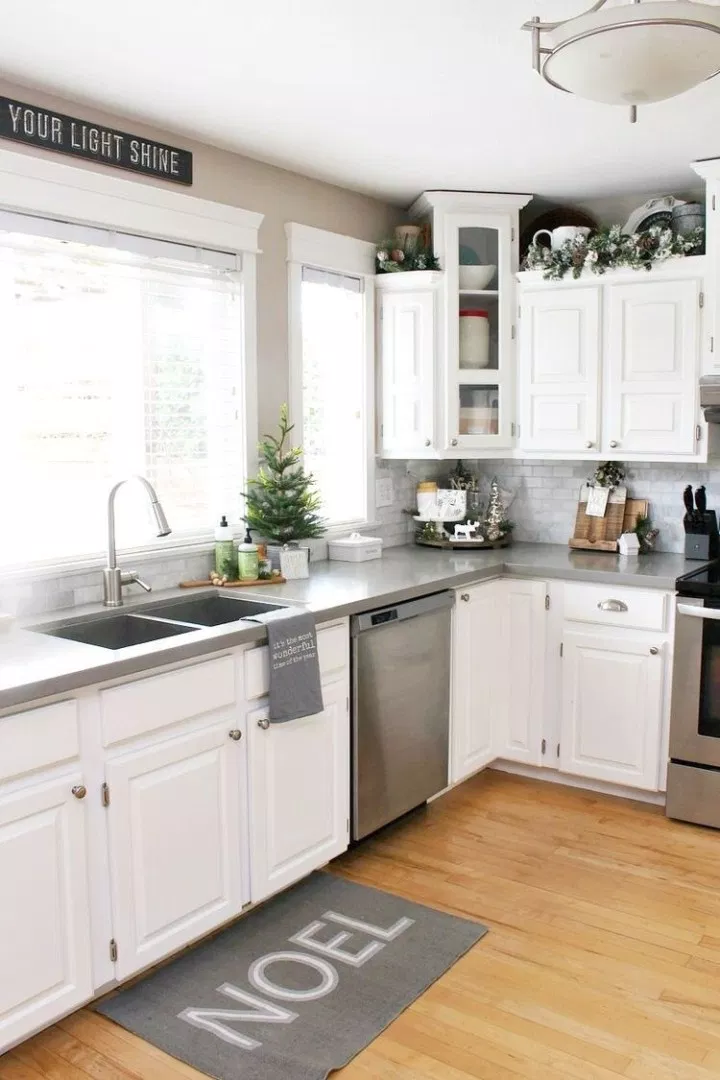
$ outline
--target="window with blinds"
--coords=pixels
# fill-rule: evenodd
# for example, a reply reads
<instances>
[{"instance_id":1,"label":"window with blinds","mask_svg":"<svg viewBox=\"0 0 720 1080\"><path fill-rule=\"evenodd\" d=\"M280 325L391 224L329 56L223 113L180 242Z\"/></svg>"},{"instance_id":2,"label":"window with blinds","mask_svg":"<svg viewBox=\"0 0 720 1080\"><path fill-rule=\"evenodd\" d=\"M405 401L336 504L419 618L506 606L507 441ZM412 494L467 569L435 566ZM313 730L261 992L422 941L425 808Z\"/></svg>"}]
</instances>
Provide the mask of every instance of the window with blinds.
<instances>
[{"instance_id":1,"label":"window with blinds","mask_svg":"<svg viewBox=\"0 0 720 1080\"><path fill-rule=\"evenodd\" d=\"M154 484L173 530L170 542L206 535L222 513L238 521L245 462L242 343L242 281L235 255L0 213L0 450L3 477L0 567L69 560L102 552L106 541L106 499L112 483L138 472ZM145 498L133 484L118 492L118 542L121 547L151 547L154 535Z\"/></svg>"},{"instance_id":2,"label":"window with blinds","mask_svg":"<svg viewBox=\"0 0 720 1080\"><path fill-rule=\"evenodd\" d=\"M368 354L367 350L364 283L363 278L302 266L301 286L303 442L305 466L315 477L322 500L322 512L330 527L365 522L368 518L367 374Z\"/></svg>"}]
</instances>

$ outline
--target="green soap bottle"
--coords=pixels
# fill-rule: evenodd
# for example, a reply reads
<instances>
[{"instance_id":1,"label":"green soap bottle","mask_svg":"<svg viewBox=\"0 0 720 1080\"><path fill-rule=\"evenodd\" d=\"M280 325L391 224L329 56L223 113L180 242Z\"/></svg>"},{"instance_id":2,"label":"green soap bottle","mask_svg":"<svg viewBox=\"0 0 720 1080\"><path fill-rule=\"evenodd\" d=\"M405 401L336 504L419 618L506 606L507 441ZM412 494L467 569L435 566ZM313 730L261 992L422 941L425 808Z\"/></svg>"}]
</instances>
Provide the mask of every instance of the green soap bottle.
<instances>
[{"instance_id":1,"label":"green soap bottle","mask_svg":"<svg viewBox=\"0 0 720 1080\"><path fill-rule=\"evenodd\" d=\"M216 572L222 577L227 577L228 580L234 580L236 576L235 545L232 531L229 526L225 515L223 515L219 525L215 531L214 559Z\"/></svg>"}]
</instances>

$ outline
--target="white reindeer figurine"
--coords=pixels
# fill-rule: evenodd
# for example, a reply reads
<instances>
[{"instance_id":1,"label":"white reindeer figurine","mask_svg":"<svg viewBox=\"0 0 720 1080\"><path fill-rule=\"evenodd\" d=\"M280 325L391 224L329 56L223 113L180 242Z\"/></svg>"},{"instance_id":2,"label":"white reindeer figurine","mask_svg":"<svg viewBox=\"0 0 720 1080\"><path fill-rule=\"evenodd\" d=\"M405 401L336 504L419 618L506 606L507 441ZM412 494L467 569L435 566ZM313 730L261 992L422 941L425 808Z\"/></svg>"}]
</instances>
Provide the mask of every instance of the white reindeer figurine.
<instances>
[{"instance_id":1,"label":"white reindeer figurine","mask_svg":"<svg viewBox=\"0 0 720 1080\"><path fill-rule=\"evenodd\" d=\"M468 540L473 539L473 534L478 530L480 525L479 521L472 522L472 521L465 524L455 524L454 529L454 539L459 540L463 539Z\"/></svg>"}]
</instances>

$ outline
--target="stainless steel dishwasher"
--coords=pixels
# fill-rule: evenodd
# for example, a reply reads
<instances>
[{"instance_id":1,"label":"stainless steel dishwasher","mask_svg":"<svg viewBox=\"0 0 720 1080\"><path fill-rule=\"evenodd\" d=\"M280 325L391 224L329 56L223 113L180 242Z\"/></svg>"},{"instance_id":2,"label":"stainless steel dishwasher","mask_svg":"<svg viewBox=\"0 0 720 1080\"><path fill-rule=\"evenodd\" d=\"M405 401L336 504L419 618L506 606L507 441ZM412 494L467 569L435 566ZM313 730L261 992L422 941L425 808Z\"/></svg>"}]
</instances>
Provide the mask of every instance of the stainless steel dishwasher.
<instances>
[{"instance_id":1,"label":"stainless steel dishwasher","mask_svg":"<svg viewBox=\"0 0 720 1080\"><path fill-rule=\"evenodd\" d=\"M451 614L453 593L443 592L356 616L351 619L353 699L352 722L352 839L358 840L419 805L448 785Z\"/></svg>"}]
</instances>

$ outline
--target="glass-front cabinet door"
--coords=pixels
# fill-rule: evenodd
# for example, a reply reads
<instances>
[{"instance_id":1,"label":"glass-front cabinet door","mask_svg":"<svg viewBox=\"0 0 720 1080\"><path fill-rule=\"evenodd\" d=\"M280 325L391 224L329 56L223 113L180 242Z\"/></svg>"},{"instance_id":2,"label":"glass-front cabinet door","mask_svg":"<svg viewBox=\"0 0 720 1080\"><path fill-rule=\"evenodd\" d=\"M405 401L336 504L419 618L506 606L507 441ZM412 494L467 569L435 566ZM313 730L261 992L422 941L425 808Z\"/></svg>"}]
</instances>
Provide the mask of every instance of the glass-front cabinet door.
<instances>
[{"instance_id":1,"label":"glass-front cabinet door","mask_svg":"<svg viewBox=\"0 0 720 1080\"><path fill-rule=\"evenodd\" d=\"M443 245L446 276L444 449L465 452L478 449L512 447L514 433L514 404L513 260L514 228L511 214L470 213L445 214Z\"/></svg>"}]
</instances>

